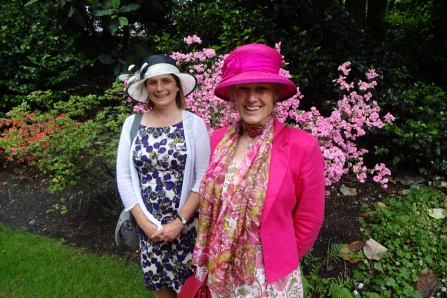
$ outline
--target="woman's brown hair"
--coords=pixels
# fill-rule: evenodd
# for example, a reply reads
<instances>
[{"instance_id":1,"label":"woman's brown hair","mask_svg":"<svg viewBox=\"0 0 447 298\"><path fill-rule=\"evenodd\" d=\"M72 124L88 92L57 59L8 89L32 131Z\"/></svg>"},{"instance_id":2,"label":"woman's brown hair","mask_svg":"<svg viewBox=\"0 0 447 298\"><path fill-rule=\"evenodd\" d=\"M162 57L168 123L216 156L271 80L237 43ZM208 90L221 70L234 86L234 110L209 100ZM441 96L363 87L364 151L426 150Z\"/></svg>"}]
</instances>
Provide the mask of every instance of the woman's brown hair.
<instances>
[{"instance_id":1,"label":"woman's brown hair","mask_svg":"<svg viewBox=\"0 0 447 298\"><path fill-rule=\"evenodd\" d=\"M177 87L179 90L176 95L176 103L177 107L181 109L185 109L186 107L186 101L180 79L175 75L174 74L170 74L174 79L176 82ZM153 102L148 98L145 104L145 110L151 110L154 106ZM144 85L146 88L147 84L147 80L144 81Z\"/></svg>"}]
</instances>

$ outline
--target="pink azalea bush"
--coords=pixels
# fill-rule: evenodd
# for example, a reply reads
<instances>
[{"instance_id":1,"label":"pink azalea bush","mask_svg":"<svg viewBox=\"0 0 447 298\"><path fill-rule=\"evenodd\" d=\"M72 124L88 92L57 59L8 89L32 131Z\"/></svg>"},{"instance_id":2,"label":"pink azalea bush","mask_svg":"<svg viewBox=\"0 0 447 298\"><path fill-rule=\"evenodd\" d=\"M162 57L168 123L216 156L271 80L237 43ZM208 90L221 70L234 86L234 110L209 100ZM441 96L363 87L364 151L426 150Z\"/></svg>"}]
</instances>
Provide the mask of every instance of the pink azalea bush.
<instances>
[{"instance_id":1,"label":"pink azalea bush","mask_svg":"<svg viewBox=\"0 0 447 298\"><path fill-rule=\"evenodd\" d=\"M343 98L339 99L330 116L324 118L314 106L308 111L299 110L300 100L304 98L298 87L296 96L277 104L276 109L278 120L301 129L315 136L318 140L326 163L325 167L326 185L330 185L340 180L343 175L351 171L355 174L360 182L364 182L368 173L372 175L374 181L380 183L386 188L388 180L386 177L392 173L384 164L375 165L372 169L364 166L363 155L369 151L363 148L359 148L354 142L357 138L365 134L365 129L374 128L381 128L395 119L391 114L380 117L380 108L375 100L372 100L371 90L377 85L376 79L378 75L373 68L366 73L366 81L347 82L346 78L350 71L350 62L345 62L337 68L341 73L338 79L334 81L344 93ZM209 48L205 48L185 53L173 52L171 56L182 71L188 71L198 79L198 88L185 99L189 110L203 118L210 133L219 128L227 126L240 119L233 103L224 101L214 96L214 88L220 81L222 67L227 55L217 56L214 50ZM200 38L195 35L186 37L184 40L188 45L201 44ZM287 70L281 69L280 74L286 77L292 77ZM134 112L144 112L142 105L138 105L134 108ZM280 42L274 47L280 53ZM121 78L126 85L126 78ZM283 60L284 65L288 64Z\"/></svg>"}]
</instances>

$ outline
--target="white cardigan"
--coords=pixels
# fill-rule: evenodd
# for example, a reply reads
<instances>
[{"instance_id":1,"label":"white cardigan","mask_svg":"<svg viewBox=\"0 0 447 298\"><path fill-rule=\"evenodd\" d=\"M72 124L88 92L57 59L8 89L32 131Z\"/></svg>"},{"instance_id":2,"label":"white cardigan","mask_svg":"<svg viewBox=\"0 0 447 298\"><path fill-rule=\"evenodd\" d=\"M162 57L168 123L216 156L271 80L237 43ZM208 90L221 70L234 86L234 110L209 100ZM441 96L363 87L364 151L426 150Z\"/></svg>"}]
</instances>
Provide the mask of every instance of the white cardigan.
<instances>
[{"instance_id":1,"label":"white cardigan","mask_svg":"<svg viewBox=\"0 0 447 298\"><path fill-rule=\"evenodd\" d=\"M181 197L178 212L180 211L191 191L198 192L201 181L207 169L210 155L210 145L209 136L204 121L196 115L183 109L182 114L182 118L185 136L187 153ZM117 157L116 168L118 189L126 211L130 210L137 204L139 204L145 216L161 230L161 223L153 215L149 213L143 202L141 194L140 183L136 168L133 166L132 153L135 147L134 140L130 141L130 132L135 115L131 115L125 121L122 128Z\"/></svg>"}]
</instances>

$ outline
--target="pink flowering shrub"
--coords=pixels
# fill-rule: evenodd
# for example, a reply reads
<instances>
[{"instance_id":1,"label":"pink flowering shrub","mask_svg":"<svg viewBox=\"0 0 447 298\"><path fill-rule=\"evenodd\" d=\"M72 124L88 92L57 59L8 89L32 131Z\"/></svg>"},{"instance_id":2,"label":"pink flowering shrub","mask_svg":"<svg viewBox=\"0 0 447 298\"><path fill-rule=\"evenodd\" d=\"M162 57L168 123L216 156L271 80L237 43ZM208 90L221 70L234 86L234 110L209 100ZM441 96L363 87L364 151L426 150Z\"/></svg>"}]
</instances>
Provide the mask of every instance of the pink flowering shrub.
<instances>
[{"instance_id":1,"label":"pink flowering shrub","mask_svg":"<svg viewBox=\"0 0 447 298\"><path fill-rule=\"evenodd\" d=\"M380 109L376 101L372 99L371 91L377 84L376 79L378 75L373 69L366 72L366 81L347 82L346 78L350 71L350 63L346 62L337 69L342 71L338 79L334 80L345 94L337 103L329 117L321 116L318 110L314 107L309 111L299 110L300 100L304 97L298 87L296 96L277 104L276 109L277 116L280 121L299 128L315 136L318 140L326 163L325 167L326 185L330 185L340 180L342 175L352 171L357 177L360 182L364 182L368 173L373 176L373 180L380 183L386 188L388 180L386 177L392 173L384 164L379 164L369 169L364 165L363 155L369 151L363 148L358 148L354 141L359 137L365 134L365 130L374 127L380 129L395 119L390 113L382 117L379 115ZM236 110L234 104L220 99L214 96L214 88L221 80L221 69L227 55L216 56L214 49L205 48L200 50L194 50L187 54L175 52L170 56L175 59L181 71L189 72L197 77L199 87L187 97L187 107L194 113L203 118L210 133L216 129L230 125L239 119L239 115ZM202 42L196 35L192 37L189 36L183 40L189 45ZM281 69L280 74L286 77L291 77L288 71ZM135 106L135 112L143 112L141 106ZM275 46L280 53L280 43Z\"/></svg>"}]
</instances>

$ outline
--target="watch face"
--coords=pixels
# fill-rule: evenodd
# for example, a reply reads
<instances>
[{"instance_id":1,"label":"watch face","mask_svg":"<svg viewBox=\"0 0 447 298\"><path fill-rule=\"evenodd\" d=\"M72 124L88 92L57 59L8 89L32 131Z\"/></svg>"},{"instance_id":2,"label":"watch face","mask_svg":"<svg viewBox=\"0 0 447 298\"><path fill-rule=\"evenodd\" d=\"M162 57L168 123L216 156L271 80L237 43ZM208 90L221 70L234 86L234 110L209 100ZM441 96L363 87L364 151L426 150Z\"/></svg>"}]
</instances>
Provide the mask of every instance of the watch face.
<instances>
[{"instance_id":1,"label":"watch face","mask_svg":"<svg viewBox=\"0 0 447 298\"><path fill-rule=\"evenodd\" d=\"M186 224L187 223L186 219L182 218L179 214L178 217L180 220L182 224Z\"/></svg>"}]
</instances>

